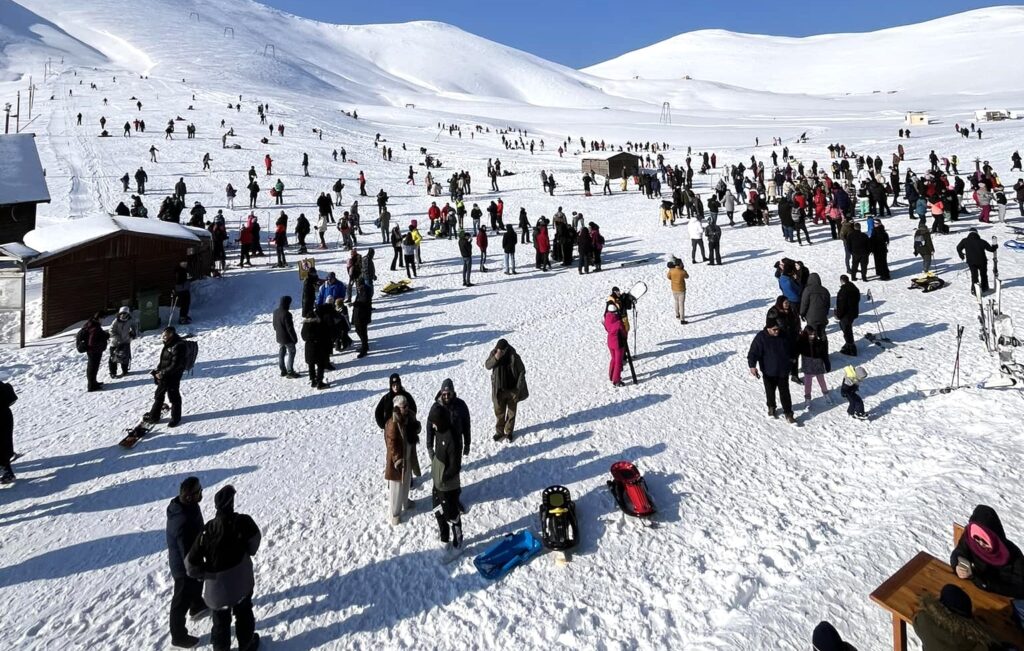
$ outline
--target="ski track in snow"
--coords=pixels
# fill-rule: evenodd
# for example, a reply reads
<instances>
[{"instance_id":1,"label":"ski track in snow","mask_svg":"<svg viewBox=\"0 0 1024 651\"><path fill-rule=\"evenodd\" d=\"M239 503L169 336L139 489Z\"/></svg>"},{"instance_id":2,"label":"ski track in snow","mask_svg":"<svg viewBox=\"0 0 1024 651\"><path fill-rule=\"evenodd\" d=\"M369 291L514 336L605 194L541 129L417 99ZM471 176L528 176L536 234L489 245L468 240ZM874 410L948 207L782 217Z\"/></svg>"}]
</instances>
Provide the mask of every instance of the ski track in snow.
<instances>
[{"instance_id":1,"label":"ski track in snow","mask_svg":"<svg viewBox=\"0 0 1024 651\"><path fill-rule=\"evenodd\" d=\"M507 152L494 132L469 139L470 124L504 125L511 108L449 104L443 112L360 107L360 121L338 117L339 97L321 98L266 85L246 89L211 72L186 85L162 57L148 80L118 69L63 69L41 87L38 139L54 202L40 208L42 224L112 208L124 198L117 178L143 164L151 178L145 202L152 214L180 176L212 214L222 207L225 183L243 188L246 169L257 165L264 236L272 213L266 189L280 176L288 215L315 215L314 198L341 177L347 209L365 170L371 197L360 198L365 245L377 246L378 287L405 274L388 270L390 249L372 229L376 189L387 188L396 222L427 221L419 146L445 161L439 177L469 168L475 189L467 207L503 196L507 224L526 206L532 222L561 205L599 223L607 240L604 272L584 276L558 266L543 274L532 269L532 249L519 245L517 277L473 271L474 288L461 288L455 243L427 238L415 291L376 298L369 357L337 356L327 392L278 377L270 315L282 294L300 297L296 272L255 265L196 285L192 310L201 351L194 376L182 382L185 419L178 430L161 429L130 452L116 447L121 432L149 406L159 337L149 332L134 344L133 373L99 393L84 393L84 360L72 348L73 331L0 354L0 365L22 396L15 408L18 483L0 495L0 646L19 649L164 647L171 582L166 565L164 508L184 476L197 473L206 488L205 515L212 518L214 491L230 481L238 488L237 505L263 528L264 546L256 557L256 626L274 649L415 647L428 640L440 647L803 649L816 621L832 618L859 649L888 649L889 619L867 594L921 548L941 557L949 550L949 527L982 501L997 507L1010 532L1024 530L1024 515L1014 499L1023 462L1017 438L1021 393L971 389L927 396L950 380L956 321L966 326L961 355L964 384L972 386L996 370L977 335L976 308L953 250L971 216L937 239L936 267L952 285L928 296L904 288L918 269L904 208L888 221L893 282L866 282L896 349L884 351L859 337L877 328L870 303L855 326L868 378L862 392L873 421L857 421L817 397L809 415L795 386L799 428L765 417L761 384L747 376L745 352L777 292L771 264L784 255L804 260L834 294L842 252L824 227L809 226L815 245L793 248L776 228L723 227L723 268L688 265L687 327L673 320L663 259L670 251L688 260L687 229L659 227L656 203L637 194L582 197L577 157L552 152L568 132L616 141L663 138L652 117L625 125L603 115L523 106L521 124L547 141L544 153ZM411 520L393 529L387 522L381 436L370 413L396 370L425 412L444 377L451 377L474 416L474 441L463 472L467 553L444 566L429 505L429 476L411 492L418 505ZM583 541L566 568L544 554L495 584L480 578L470 560L503 533L536 526L540 491L554 482L568 486L576 499ZM806 128L815 138L789 147L797 159L826 161L828 141L886 157L895 146L896 118L839 106L783 133L789 141ZM494 443L485 356L498 337L508 337L525 360L532 397L521 407L515 442ZM949 126L965 114L951 109L937 126L915 128L906 164L922 172L929 149L988 159L1004 174L1022 129L1015 123L985 125L992 139L961 141ZM649 284L634 321L637 386L610 387L601 311L609 288ZM766 141L781 129L768 118L746 120L744 129L698 113L672 136L669 162L681 162L687 143L712 146L722 163L768 158L770 147L750 148L752 128ZM609 466L618 459L636 460L659 507L658 528L648 529L620 514L605 487ZM1007 312L1019 314L1021 261L1005 247L998 252ZM263 147L254 105L270 100L269 122L286 124L286 135ZM517 172L491 194L482 169L490 156ZM319 270L345 272L333 231L328 252L313 251ZM539 192L539 170L554 170L561 186L553 199ZM241 150L220 150L220 118L235 129ZM372 139L379 131L394 149L395 162L383 163ZM148 132L121 139L120 124L139 116ZM462 123L464 137L436 136L438 120ZM344 145L358 165L331 162L330 149ZM163 140L162 127L175 114L184 117L173 140ZM837 387L846 359L834 352L830 386ZM192 61L203 49L187 39L177 56ZM491 238L489 268L500 269L500 241ZM718 176L695 175L696 190L705 195ZM275 175L265 178L260 161L268 150L275 160ZM114 137L95 139L101 113ZM312 177L301 177L301 153L310 153ZM241 114L225 108L240 92L245 99ZM417 186L403 184L410 163L417 169ZM183 136L188 120L200 128L195 141ZM225 211L233 230L246 210ZM213 172L199 173L206 151L213 157ZM230 53L194 65L215 69ZM38 296L28 318L39 332ZM829 326L831 349L838 350L841 334ZM148 147L156 143L160 162L148 164ZM190 626L208 641L208 621ZM1005 226L981 228L1005 239Z\"/></svg>"}]
</instances>

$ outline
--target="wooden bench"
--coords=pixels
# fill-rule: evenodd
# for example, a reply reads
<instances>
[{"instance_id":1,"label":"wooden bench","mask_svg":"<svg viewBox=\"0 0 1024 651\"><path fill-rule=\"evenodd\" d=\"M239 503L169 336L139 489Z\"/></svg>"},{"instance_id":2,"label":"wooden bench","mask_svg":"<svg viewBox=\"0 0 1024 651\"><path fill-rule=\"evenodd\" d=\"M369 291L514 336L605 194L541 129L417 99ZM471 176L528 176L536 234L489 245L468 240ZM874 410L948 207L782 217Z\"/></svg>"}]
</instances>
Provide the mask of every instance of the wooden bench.
<instances>
[{"instance_id":1,"label":"wooden bench","mask_svg":"<svg viewBox=\"0 0 1024 651\"><path fill-rule=\"evenodd\" d=\"M1024 634L1011 619L1012 607L1009 598L993 593L982 591L969 581L959 579L951 569L948 562L939 559L926 552L919 552L915 557L871 593L870 598L890 613L892 617L894 651L907 651L907 624L912 622L918 610L921 597L928 594L937 596L944 585L951 583L960 586L970 597L973 604L974 617L1002 641L1013 643L1024 649ZM954 542L958 542L965 528L954 523Z\"/></svg>"}]
</instances>

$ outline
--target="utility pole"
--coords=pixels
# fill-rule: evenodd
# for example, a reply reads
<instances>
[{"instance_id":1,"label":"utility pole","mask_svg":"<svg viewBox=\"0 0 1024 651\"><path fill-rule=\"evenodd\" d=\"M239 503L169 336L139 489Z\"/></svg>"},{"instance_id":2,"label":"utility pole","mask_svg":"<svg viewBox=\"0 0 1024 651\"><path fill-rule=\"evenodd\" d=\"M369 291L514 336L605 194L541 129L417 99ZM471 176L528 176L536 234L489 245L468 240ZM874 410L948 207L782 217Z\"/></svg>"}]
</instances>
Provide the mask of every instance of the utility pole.
<instances>
[{"instance_id":1,"label":"utility pole","mask_svg":"<svg viewBox=\"0 0 1024 651\"><path fill-rule=\"evenodd\" d=\"M16 95L16 103L17 101L16 110L16 133L20 133L20 89Z\"/></svg>"},{"instance_id":2,"label":"utility pole","mask_svg":"<svg viewBox=\"0 0 1024 651\"><path fill-rule=\"evenodd\" d=\"M34 86L32 82L32 77L30 74L29 79L29 85L28 116L28 117L31 122L34 97Z\"/></svg>"},{"instance_id":3,"label":"utility pole","mask_svg":"<svg viewBox=\"0 0 1024 651\"><path fill-rule=\"evenodd\" d=\"M6 116L5 121L5 134L9 134L9 123L10 113L12 106L10 102L5 102L4 108Z\"/></svg>"}]
</instances>

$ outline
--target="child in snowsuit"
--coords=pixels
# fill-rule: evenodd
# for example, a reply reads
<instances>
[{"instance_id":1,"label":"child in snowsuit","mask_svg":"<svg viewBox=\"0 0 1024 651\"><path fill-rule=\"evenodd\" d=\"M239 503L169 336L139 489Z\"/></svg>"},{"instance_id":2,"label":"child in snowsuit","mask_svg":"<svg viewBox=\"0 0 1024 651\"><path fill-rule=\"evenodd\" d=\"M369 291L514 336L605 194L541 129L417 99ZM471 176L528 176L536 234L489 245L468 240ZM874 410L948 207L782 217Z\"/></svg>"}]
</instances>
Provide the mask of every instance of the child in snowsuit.
<instances>
[{"instance_id":1,"label":"child in snowsuit","mask_svg":"<svg viewBox=\"0 0 1024 651\"><path fill-rule=\"evenodd\" d=\"M845 375L841 388L841 393L842 397L848 400L849 404L847 412L854 418L863 419L867 418L864 408L863 401L858 393L860 384L867 376L867 372L860 366L856 367L848 366L844 369Z\"/></svg>"}]
</instances>

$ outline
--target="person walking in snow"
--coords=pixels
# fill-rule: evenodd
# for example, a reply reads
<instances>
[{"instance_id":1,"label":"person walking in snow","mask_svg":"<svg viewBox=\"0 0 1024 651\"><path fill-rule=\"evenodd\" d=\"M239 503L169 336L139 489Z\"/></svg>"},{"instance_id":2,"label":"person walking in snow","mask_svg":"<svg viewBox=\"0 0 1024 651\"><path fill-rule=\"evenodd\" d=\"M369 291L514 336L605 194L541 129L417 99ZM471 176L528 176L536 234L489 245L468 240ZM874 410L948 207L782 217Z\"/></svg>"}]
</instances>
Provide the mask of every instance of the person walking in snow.
<instances>
[{"instance_id":1,"label":"person walking in snow","mask_svg":"<svg viewBox=\"0 0 1024 651\"><path fill-rule=\"evenodd\" d=\"M748 351L747 360L750 374L757 379L762 379L764 387L769 416L777 418L776 391L786 419L791 424L796 422L793 412L788 379L790 368L790 347L787 338L782 335L778 320L770 314L766 320L765 328L757 333Z\"/></svg>"},{"instance_id":2,"label":"person walking in snow","mask_svg":"<svg viewBox=\"0 0 1024 651\"><path fill-rule=\"evenodd\" d=\"M685 269L682 261L675 257L667 263L668 270L666 276L669 280L673 299L673 304L675 312L675 318L682 324L687 324L685 317L685 306L686 280L689 278L688 273Z\"/></svg>"},{"instance_id":3,"label":"person walking in snow","mask_svg":"<svg viewBox=\"0 0 1024 651\"><path fill-rule=\"evenodd\" d=\"M519 403L527 399L529 395L525 367L518 353L503 337L496 344L485 361L484 367L491 371L491 396L496 420L494 440L504 439L512 441Z\"/></svg>"},{"instance_id":4,"label":"person walking in snow","mask_svg":"<svg viewBox=\"0 0 1024 651\"><path fill-rule=\"evenodd\" d=\"M276 340L279 346L278 360L281 377L296 378L302 377L294 371L294 362L298 337L295 330L293 318L291 312L292 296L282 296L278 308L274 311L272 319Z\"/></svg>"},{"instance_id":5,"label":"person walking in snow","mask_svg":"<svg viewBox=\"0 0 1024 651\"><path fill-rule=\"evenodd\" d=\"M515 253L517 238L513 228L509 223L502 238L502 244L504 255L504 275L516 275Z\"/></svg>"},{"instance_id":6,"label":"person walking in snow","mask_svg":"<svg viewBox=\"0 0 1024 651\"><path fill-rule=\"evenodd\" d=\"M109 335L102 327L100 320L102 316L98 311L86 322L76 336L76 345L79 351L87 354L87 391L91 392L101 390L104 385L96 379L102 359L102 355L109 339Z\"/></svg>"},{"instance_id":7,"label":"person walking in snow","mask_svg":"<svg viewBox=\"0 0 1024 651\"><path fill-rule=\"evenodd\" d=\"M696 255L697 250L699 247L702 257L702 262L707 262L707 258L704 245L703 236L704 231L702 222L695 216L688 219L687 228L691 246L691 259L693 264L697 264Z\"/></svg>"},{"instance_id":8,"label":"person walking in snow","mask_svg":"<svg viewBox=\"0 0 1024 651\"><path fill-rule=\"evenodd\" d=\"M180 383L187 364L187 354L184 341L177 333L174 327L169 326L163 331L162 338L163 346L157 368L150 372L157 386L154 397L152 409L142 418L145 422L153 424L160 422L162 410L165 398L171 403L171 414L168 426L172 428L177 427L181 421L182 401L180 393Z\"/></svg>"},{"instance_id":9,"label":"person walking in snow","mask_svg":"<svg viewBox=\"0 0 1024 651\"><path fill-rule=\"evenodd\" d=\"M119 364L122 371L122 376L127 376L131 361L131 342L136 336L135 326L131 318L130 308L123 306L119 310L117 316L111 326L108 356L108 370L111 378L118 378L117 370Z\"/></svg>"},{"instance_id":10,"label":"person walking in snow","mask_svg":"<svg viewBox=\"0 0 1024 651\"><path fill-rule=\"evenodd\" d=\"M817 380L822 396L828 398L831 402L824 374L831 371L827 338L818 332L814 326L808 324L801 333L798 339L797 350L801 357L801 368L804 374L804 400L810 405L812 390L812 381Z\"/></svg>"},{"instance_id":11,"label":"person walking in snow","mask_svg":"<svg viewBox=\"0 0 1024 651\"><path fill-rule=\"evenodd\" d=\"M432 504L439 529L439 538L445 545L446 558L451 558L462 552L463 534L460 499L461 491L460 476L463 456L469 452L470 436L468 428L468 411L463 403L460 410L451 403L455 400L452 381L447 379L428 415L427 444L431 459L432 493ZM442 405L441 400L447 400L450 406ZM460 421L465 417L465 430Z\"/></svg>"},{"instance_id":12,"label":"person walking in snow","mask_svg":"<svg viewBox=\"0 0 1024 651\"><path fill-rule=\"evenodd\" d=\"M607 335L607 344L610 356L609 369L609 378L615 388L624 386L621 377L625 355L626 343L626 330L617 305L609 301L606 305L606 311L604 315L604 325Z\"/></svg>"},{"instance_id":13,"label":"person walking in snow","mask_svg":"<svg viewBox=\"0 0 1024 651\"><path fill-rule=\"evenodd\" d=\"M986 242L980 238L976 228L971 228L967 236L957 244L956 251L961 261L966 261L971 272L971 291L972 295L976 294L976 287L980 284L982 294L989 292L988 273L988 263L986 251L995 253L998 249L994 237L992 243Z\"/></svg>"},{"instance_id":14,"label":"person walking in snow","mask_svg":"<svg viewBox=\"0 0 1024 651\"><path fill-rule=\"evenodd\" d=\"M178 495L169 502L166 511L166 539L171 576L174 583L169 617L172 647L191 648L198 644L199 638L188 633L186 626L186 615L190 614L195 619L210 611L202 596L203 582L189 577L186 567L186 557L204 528L204 521L200 505L202 498L202 487L199 478L190 475L180 485Z\"/></svg>"},{"instance_id":15,"label":"person walking in snow","mask_svg":"<svg viewBox=\"0 0 1024 651\"><path fill-rule=\"evenodd\" d=\"M0 471L0 484L10 484L16 479L11 465L14 454L13 436L14 426L13 415L11 407L17 400L17 395L12 385L6 382L0 381Z\"/></svg>"},{"instance_id":16,"label":"person walking in snow","mask_svg":"<svg viewBox=\"0 0 1024 651\"><path fill-rule=\"evenodd\" d=\"M301 166L303 170L303 176L308 177L309 175L308 166L309 168L309 162L308 153L304 152L302 156Z\"/></svg>"},{"instance_id":17,"label":"person walking in snow","mask_svg":"<svg viewBox=\"0 0 1024 651\"><path fill-rule=\"evenodd\" d=\"M420 426L416 419L416 414L410 407L409 402L404 395L395 395L392 399L392 411L383 428L385 445L385 468L384 477L389 487L389 520L393 527L400 524L403 511L412 509L415 504L408 499L412 475L412 464L410 456L418 443Z\"/></svg>"},{"instance_id":18,"label":"person walking in snow","mask_svg":"<svg viewBox=\"0 0 1024 651\"><path fill-rule=\"evenodd\" d=\"M137 192L140 196L145 194L145 185L148 180L148 176L141 165L136 172L134 176L136 183L137 188Z\"/></svg>"},{"instance_id":19,"label":"person walking in snow","mask_svg":"<svg viewBox=\"0 0 1024 651\"><path fill-rule=\"evenodd\" d=\"M852 417L863 420L868 418L864 410L864 404L862 399L859 394L860 383L867 378L867 373L862 366L847 366L844 370L845 376L842 383L841 390L841 394L848 402L848 408L847 413Z\"/></svg>"},{"instance_id":20,"label":"person walking in snow","mask_svg":"<svg viewBox=\"0 0 1024 651\"><path fill-rule=\"evenodd\" d=\"M800 315L808 326L812 327L817 332L819 337L824 337L831 305L831 296L829 291L821 285L820 276L816 273L810 273L807 284L803 291L799 304Z\"/></svg>"},{"instance_id":21,"label":"person walking in snow","mask_svg":"<svg viewBox=\"0 0 1024 651\"><path fill-rule=\"evenodd\" d=\"M259 635L255 633L255 620L252 607L252 599L255 582L251 557L258 552L262 536L259 528L249 515L236 513L234 508L235 488L229 484L218 491L214 498L216 517L206 524L185 559L186 568L190 577L204 580L204 600L212 611L211 643L215 649L230 649L232 615L235 621L235 635L239 648L246 651L254 651L259 645Z\"/></svg>"}]
</instances>

